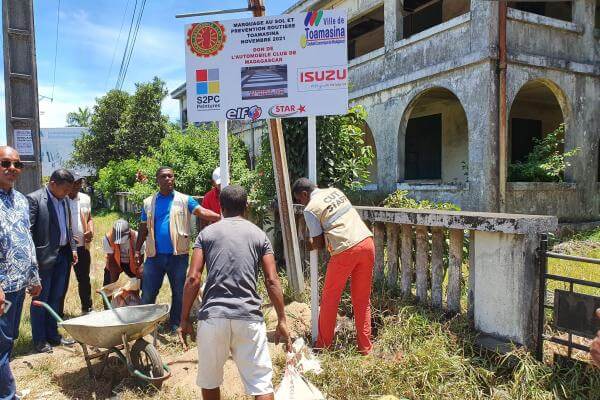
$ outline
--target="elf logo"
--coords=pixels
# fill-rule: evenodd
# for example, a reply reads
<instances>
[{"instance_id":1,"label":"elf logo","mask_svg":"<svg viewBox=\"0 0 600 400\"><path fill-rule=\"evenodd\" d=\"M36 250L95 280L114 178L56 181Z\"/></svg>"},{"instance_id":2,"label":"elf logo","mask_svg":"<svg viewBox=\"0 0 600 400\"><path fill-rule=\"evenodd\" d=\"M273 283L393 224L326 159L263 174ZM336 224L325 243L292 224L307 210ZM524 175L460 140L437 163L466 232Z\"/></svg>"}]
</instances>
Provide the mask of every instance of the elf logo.
<instances>
[{"instance_id":1,"label":"elf logo","mask_svg":"<svg viewBox=\"0 0 600 400\"><path fill-rule=\"evenodd\" d=\"M226 112L226 118L232 120L244 120L249 119L252 121L256 121L261 117L262 113L262 108L255 105L251 107L241 107L230 109Z\"/></svg>"},{"instance_id":2,"label":"elf logo","mask_svg":"<svg viewBox=\"0 0 600 400\"><path fill-rule=\"evenodd\" d=\"M307 91L330 90L347 89L347 85L348 71L346 67L341 66L328 67L306 68L298 70L298 91L302 92Z\"/></svg>"}]
</instances>

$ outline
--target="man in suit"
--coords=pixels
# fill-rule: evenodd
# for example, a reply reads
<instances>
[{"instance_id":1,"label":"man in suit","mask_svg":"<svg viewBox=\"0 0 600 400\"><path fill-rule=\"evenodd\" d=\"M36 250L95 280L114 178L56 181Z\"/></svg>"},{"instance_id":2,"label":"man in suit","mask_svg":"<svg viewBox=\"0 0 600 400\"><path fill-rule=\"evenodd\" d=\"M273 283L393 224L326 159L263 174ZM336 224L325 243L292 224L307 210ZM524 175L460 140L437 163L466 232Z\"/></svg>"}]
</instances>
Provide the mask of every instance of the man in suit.
<instances>
[{"instance_id":1,"label":"man in suit","mask_svg":"<svg viewBox=\"0 0 600 400\"><path fill-rule=\"evenodd\" d=\"M53 309L60 313L62 299L67 289L68 277L71 265L77 262L77 245L72 233L70 213L66 198L73 186L74 178L70 172L64 169L58 169L52 173L48 185L28 195L30 210L31 231L36 250L36 255L39 267L39 273L42 284L42 290L38 299L49 304ZM52 352L52 346L74 344L72 340L62 338L57 329L57 322L42 308L31 306L31 322L34 345L37 352Z\"/></svg>"}]
</instances>

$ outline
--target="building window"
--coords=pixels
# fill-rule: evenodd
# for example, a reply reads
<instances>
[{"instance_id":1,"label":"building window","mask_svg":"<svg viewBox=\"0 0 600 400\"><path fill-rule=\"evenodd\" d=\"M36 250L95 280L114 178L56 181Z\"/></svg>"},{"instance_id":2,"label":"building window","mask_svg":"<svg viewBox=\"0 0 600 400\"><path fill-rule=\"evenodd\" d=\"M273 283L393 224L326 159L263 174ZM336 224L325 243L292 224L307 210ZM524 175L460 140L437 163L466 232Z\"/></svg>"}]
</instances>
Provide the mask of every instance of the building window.
<instances>
[{"instance_id":1,"label":"building window","mask_svg":"<svg viewBox=\"0 0 600 400\"><path fill-rule=\"evenodd\" d=\"M536 143L536 140L544 138L547 134L556 130L564 121L562 109L555 94L558 89L552 90L544 81L534 80L527 83L521 87L511 106L509 118L509 158L512 165L521 162L526 162ZM516 175L508 177L512 181L517 181L525 179ZM564 151L561 144L561 151Z\"/></svg>"},{"instance_id":2,"label":"building window","mask_svg":"<svg viewBox=\"0 0 600 400\"><path fill-rule=\"evenodd\" d=\"M433 115L409 119L407 126L405 144L405 180L442 180L442 114Z\"/></svg>"},{"instance_id":3,"label":"building window","mask_svg":"<svg viewBox=\"0 0 600 400\"><path fill-rule=\"evenodd\" d=\"M533 149L534 141L542 138L542 121L537 119L515 118L511 118L512 143L511 162L514 163L526 161L527 157Z\"/></svg>"},{"instance_id":4,"label":"building window","mask_svg":"<svg viewBox=\"0 0 600 400\"><path fill-rule=\"evenodd\" d=\"M404 135L400 134L399 144L400 148L400 164L405 167L400 169L400 181L431 180L449 184L458 184L468 182L468 144L469 140L467 116L458 98L448 89L438 87L427 90L417 96L406 110L401 127L405 125Z\"/></svg>"},{"instance_id":5,"label":"building window","mask_svg":"<svg viewBox=\"0 0 600 400\"><path fill-rule=\"evenodd\" d=\"M508 4L509 7L523 11L548 17L565 21L572 21L572 1L513 1Z\"/></svg>"},{"instance_id":6,"label":"building window","mask_svg":"<svg viewBox=\"0 0 600 400\"><path fill-rule=\"evenodd\" d=\"M356 58L378 49L384 47L384 9L382 5L369 13L351 22L348 27L348 56L349 60Z\"/></svg>"},{"instance_id":7,"label":"building window","mask_svg":"<svg viewBox=\"0 0 600 400\"><path fill-rule=\"evenodd\" d=\"M188 114L187 109L183 109L182 111L181 118L181 124L182 128L186 128L188 124Z\"/></svg>"},{"instance_id":8,"label":"building window","mask_svg":"<svg viewBox=\"0 0 600 400\"><path fill-rule=\"evenodd\" d=\"M595 27L596 29L600 29L600 0L596 0L595 13Z\"/></svg>"},{"instance_id":9,"label":"building window","mask_svg":"<svg viewBox=\"0 0 600 400\"><path fill-rule=\"evenodd\" d=\"M406 38L468 12L470 8L470 0L405 0L403 4L403 37Z\"/></svg>"},{"instance_id":10,"label":"building window","mask_svg":"<svg viewBox=\"0 0 600 400\"><path fill-rule=\"evenodd\" d=\"M374 157L373 158L373 162L369 168L369 182L376 185L378 181L377 176L378 172L377 155L377 150L373 134L369 126L365 123L364 131L365 133L364 138L364 142L365 146L370 146L373 152Z\"/></svg>"}]
</instances>

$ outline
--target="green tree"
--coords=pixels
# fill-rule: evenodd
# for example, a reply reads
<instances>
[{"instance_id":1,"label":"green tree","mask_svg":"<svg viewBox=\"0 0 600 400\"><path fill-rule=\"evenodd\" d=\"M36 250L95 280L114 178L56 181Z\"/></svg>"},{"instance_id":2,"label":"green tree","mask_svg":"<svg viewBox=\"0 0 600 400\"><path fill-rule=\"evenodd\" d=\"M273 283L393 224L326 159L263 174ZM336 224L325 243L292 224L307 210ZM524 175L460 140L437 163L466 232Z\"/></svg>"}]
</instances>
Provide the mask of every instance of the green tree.
<instances>
[{"instance_id":1,"label":"green tree","mask_svg":"<svg viewBox=\"0 0 600 400\"><path fill-rule=\"evenodd\" d=\"M130 97L128 105L121 119L121 123L115 138L115 145L113 149L115 156L119 159L123 159L133 157L138 157L145 154L148 148L153 147L157 147L167 132L168 120L167 116L163 115L161 111L162 102L168 93L164 83L159 78L155 77L152 82L136 84L136 90L133 96Z\"/></svg>"},{"instance_id":2,"label":"green tree","mask_svg":"<svg viewBox=\"0 0 600 400\"><path fill-rule=\"evenodd\" d=\"M129 103L129 94L123 91L117 90L111 90L105 95L97 99L94 108L89 131L74 141L74 150L72 154L73 162L78 165L91 167L98 171L105 166L112 160L117 161L114 156L115 141L116 133L120 127L121 119Z\"/></svg>"},{"instance_id":3,"label":"green tree","mask_svg":"<svg viewBox=\"0 0 600 400\"><path fill-rule=\"evenodd\" d=\"M168 118L161 113L161 103L167 93L164 83L159 78L154 78L153 82L136 84L136 89L134 95L118 90L112 90L102 97L97 99L92 116L89 132L85 134L74 142L73 162L77 165L91 167L98 171L112 161L121 161L131 158L138 158L148 153L149 148L158 146L162 138L166 135L168 124Z\"/></svg>"},{"instance_id":4,"label":"green tree","mask_svg":"<svg viewBox=\"0 0 600 400\"><path fill-rule=\"evenodd\" d=\"M77 111L68 113L66 118L67 126L72 127L89 127L91 123L92 113L88 107L83 108L79 107Z\"/></svg>"}]
</instances>

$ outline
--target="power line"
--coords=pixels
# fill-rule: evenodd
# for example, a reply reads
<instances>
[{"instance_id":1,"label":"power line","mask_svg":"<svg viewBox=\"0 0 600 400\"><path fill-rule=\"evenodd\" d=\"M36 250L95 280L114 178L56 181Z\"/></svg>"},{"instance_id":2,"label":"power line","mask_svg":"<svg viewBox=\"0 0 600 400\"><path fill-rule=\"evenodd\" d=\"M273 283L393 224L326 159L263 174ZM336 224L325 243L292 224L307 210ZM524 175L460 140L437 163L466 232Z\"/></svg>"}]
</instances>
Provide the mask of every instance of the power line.
<instances>
[{"instance_id":1,"label":"power line","mask_svg":"<svg viewBox=\"0 0 600 400\"><path fill-rule=\"evenodd\" d=\"M127 0L126 6L123 15L119 32L118 37L116 41L115 46L112 57L111 62L108 73L105 83L105 91L108 84L114 63L115 58L118 47L122 33L130 1L131 0Z\"/></svg>"},{"instance_id":2,"label":"power line","mask_svg":"<svg viewBox=\"0 0 600 400\"><path fill-rule=\"evenodd\" d=\"M58 0L57 11L56 35L55 42L54 66L53 70L53 74L52 93L50 97L50 101L53 102L54 98L55 85L56 79L57 56L59 40L59 34L60 16L61 0Z\"/></svg>"},{"instance_id":3,"label":"power line","mask_svg":"<svg viewBox=\"0 0 600 400\"><path fill-rule=\"evenodd\" d=\"M145 7L146 1L148 0L143 0L138 18L136 22L136 27L134 33L130 50L124 70L119 89L121 89L125 80L131 59L132 57L141 23L141 21Z\"/></svg>"},{"instance_id":4,"label":"power line","mask_svg":"<svg viewBox=\"0 0 600 400\"><path fill-rule=\"evenodd\" d=\"M117 81L115 88L118 89L119 87L119 82L121 78L122 75L128 49L130 45L132 29L133 29L134 22L138 4L138 0L135 0L134 6L129 28L128 35L124 49L122 58L119 70Z\"/></svg>"}]
</instances>

